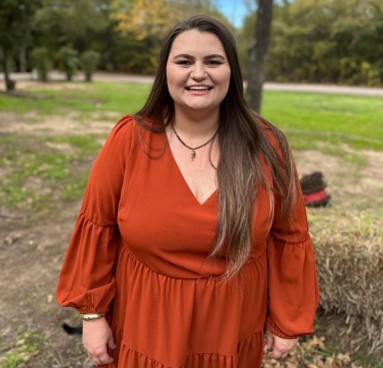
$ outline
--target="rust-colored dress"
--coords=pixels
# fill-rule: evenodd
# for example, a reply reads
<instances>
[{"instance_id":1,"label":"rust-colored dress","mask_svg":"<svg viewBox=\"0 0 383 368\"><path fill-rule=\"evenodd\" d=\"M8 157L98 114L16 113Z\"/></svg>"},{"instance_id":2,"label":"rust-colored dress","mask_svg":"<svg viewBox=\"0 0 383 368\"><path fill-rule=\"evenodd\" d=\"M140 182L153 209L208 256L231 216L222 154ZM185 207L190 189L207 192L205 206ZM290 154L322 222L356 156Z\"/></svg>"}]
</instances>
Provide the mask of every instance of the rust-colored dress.
<instances>
[{"instance_id":1,"label":"rust-colored dress","mask_svg":"<svg viewBox=\"0 0 383 368\"><path fill-rule=\"evenodd\" d=\"M139 368L213 368L256 368L261 366L265 325L275 334L285 338L311 333L318 300L318 293L313 248L309 237L304 203L301 198L295 207L288 224L281 223L279 217L279 201L276 197L274 218L269 217L270 201L263 187L258 191L257 208L253 226L253 239L251 257L237 276L225 283L219 276L225 271L225 262L221 260L212 261L207 259L215 239L218 207L216 191L202 205L197 201L184 179L168 145L162 153L164 135L147 131L137 125L133 117L128 115L117 123L96 160L91 172L80 213L66 254L57 289L57 298L61 305L74 307L82 313L107 312L118 348L111 351L116 361L108 367ZM273 139L265 127L265 134Z\"/></svg>"}]
</instances>

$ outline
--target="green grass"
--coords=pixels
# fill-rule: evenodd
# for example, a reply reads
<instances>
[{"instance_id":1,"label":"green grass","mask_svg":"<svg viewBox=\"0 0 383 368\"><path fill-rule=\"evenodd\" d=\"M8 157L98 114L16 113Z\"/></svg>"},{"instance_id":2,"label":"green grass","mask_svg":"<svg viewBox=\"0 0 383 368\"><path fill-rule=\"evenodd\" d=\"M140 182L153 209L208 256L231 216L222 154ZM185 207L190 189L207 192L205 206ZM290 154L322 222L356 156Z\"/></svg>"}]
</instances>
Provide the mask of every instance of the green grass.
<instances>
[{"instance_id":1,"label":"green grass","mask_svg":"<svg viewBox=\"0 0 383 368\"><path fill-rule=\"evenodd\" d=\"M79 85L79 89L71 88L65 88L65 83L62 83L63 89L32 89L28 91L38 97L38 99L13 97L2 95L0 97L0 111L9 111L21 113L33 112L37 114L50 115L54 115L70 111L79 113L86 117L94 113L117 112L121 114L132 113L139 109L150 90L150 86L145 84L123 83L97 82L89 84L85 84L80 82L72 82Z\"/></svg>"},{"instance_id":2,"label":"green grass","mask_svg":"<svg viewBox=\"0 0 383 368\"><path fill-rule=\"evenodd\" d=\"M319 142L328 142L336 144L345 143L357 148L383 149L383 97L377 97L293 92L265 91L263 100L262 115L283 129L288 136L293 148L300 149L315 148ZM41 98L35 99L0 96L0 111L11 111L23 114L28 112L38 114L53 115L71 112L77 113L80 118L86 119L95 114L99 117L107 118L107 112L115 112L121 114L136 112L142 106L150 89L150 85L144 84L105 82L96 82L88 84L80 82L72 82L79 88L69 88L63 81L61 89L50 89L49 88L29 90Z\"/></svg>"},{"instance_id":3,"label":"green grass","mask_svg":"<svg viewBox=\"0 0 383 368\"><path fill-rule=\"evenodd\" d=\"M1 182L0 197L0 204L10 208L20 208L37 211L48 211L52 203L53 196L58 196L64 201L75 200L81 198L86 182L88 172L84 173L83 165L85 164L87 168L101 147L94 135L84 136L41 137L11 134L0 135L0 167L4 172ZM61 152L53 147L46 145L46 142L52 143L70 143L74 150L70 154Z\"/></svg>"},{"instance_id":4,"label":"green grass","mask_svg":"<svg viewBox=\"0 0 383 368\"><path fill-rule=\"evenodd\" d=\"M97 141L97 136L91 134L84 136L66 136L46 137L45 140L46 142L59 143L68 143L72 146L78 151L78 156L93 154L100 149L100 145Z\"/></svg>"},{"instance_id":5,"label":"green grass","mask_svg":"<svg viewBox=\"0 0 383 368\"><path fill-rule=\"evenodd\" d=\"M383 150L383 98L270 91L265 91L262 115L285 131L293 149L316 149L361 167L365 164L366 157L355 149L351 154L347 147L368 149ZM0 134L0 169L2 173L0 196L0 204L12 208L19 207L32 209L48 207L52 200L52 196L67 201L81 198L89 171L84 169L84 162L92 162L100 147L100 135L82 135L58 136L32 135L21 133ZM57 88L57 82L50 88L49 82L45 88L27 90L32 94L40 98L34 99L0 95L0 112L12 112L21 116L27 114L26 120L32 125L42 116L72 114L75 120L87 119L118 120L110 115L111 111L119 116L137 111L143 106L151 85L143 84L104 82L89 83L73 82L72 84L62 83L62 88ZM48 188L48 192L41 192L27 184L32 180L42 183ZM67 152L60 152L59 147L55 148L55 144L69 145L72 149Z\"/></svg>"},{"instance_id":6,"label":"green grass","mask_svg":"<svg viewBox=\"0 0 383 368\"><path fill-rule=\"evenodd\" d=\"M335 144L345 143L355 148L374 149L383 149L383 97L378 97L341 95L293 92L265 91L263 100L262 115L267 119L273 122L285 131L293 148L298 149L316 148L319 142L329 142Z\"/></svg>"},{"instance_id":7,"label":"green grass","mask_svg":"<svg viewBox=\"0 0 383 368\"><path fill-rule=\"evenodd\" d=\"M22 332L19 332L16 337L13 348L6 352L0 359L0 368L12 368L25 367L28 361L35 355L39 354L39 346L43 338L43 337L34 331L26 331Z\"/></svg>"}]
</instances>

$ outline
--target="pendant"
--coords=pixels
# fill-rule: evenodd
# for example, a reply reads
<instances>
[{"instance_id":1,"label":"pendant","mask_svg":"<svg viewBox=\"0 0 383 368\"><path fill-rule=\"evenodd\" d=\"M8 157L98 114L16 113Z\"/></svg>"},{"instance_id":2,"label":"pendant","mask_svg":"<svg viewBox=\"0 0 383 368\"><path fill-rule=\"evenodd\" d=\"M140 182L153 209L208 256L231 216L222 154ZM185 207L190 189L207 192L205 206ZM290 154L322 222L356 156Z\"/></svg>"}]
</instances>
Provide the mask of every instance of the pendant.
<instances>
[{"instance_id":1,"label":"pendant","mask_svg":"<svg viewBox=\"0 0 383 368\"><path fill-rule=\"evenodd\" d=\"M194 149L191 151L191 159L194 160L196 156L196 153Z\"/></svg>"}]
</instances>

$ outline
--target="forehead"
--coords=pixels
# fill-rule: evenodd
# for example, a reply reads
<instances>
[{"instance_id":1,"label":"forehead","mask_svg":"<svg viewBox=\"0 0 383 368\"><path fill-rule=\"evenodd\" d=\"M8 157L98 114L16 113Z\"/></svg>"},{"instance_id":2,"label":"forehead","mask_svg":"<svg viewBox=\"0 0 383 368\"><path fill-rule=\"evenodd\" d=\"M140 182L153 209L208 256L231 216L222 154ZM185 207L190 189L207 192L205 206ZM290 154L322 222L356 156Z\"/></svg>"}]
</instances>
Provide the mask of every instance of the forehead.
<instances>
[{"instance_id":1,"label":"forehead","mask_svg":"<svg viewBox=\"0 0 383 368\"><path fill-rule=\"evenodd\" d=\"M215 34L207 32L202 32L198 30L194 29L193 30L185 31L180 34L174 39L170 52L170 56L181 54L220 54L226 56L223 45L220 40Z\"/></svg>"}]
</instances>

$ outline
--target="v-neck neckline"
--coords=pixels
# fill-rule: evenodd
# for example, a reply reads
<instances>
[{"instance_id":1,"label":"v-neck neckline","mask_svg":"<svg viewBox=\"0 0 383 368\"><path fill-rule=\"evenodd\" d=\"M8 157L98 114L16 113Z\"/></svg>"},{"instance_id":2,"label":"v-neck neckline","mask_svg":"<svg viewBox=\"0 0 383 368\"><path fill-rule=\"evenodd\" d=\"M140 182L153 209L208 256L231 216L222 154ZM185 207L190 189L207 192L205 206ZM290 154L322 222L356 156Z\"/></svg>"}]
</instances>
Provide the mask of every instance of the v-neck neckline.
<instances>
[{"instance_id":1,"label":"v-neck neckline","mask_svg":"<svg viewBox=\"0 0 383 368\"><path fill-rule=\"evenodd\" d=\"M202 202L199 201L191 189L181 169L176 160L170 145L166 132L165 133L167 142L166 146L167 144L166 150L168 150L169 154L178 174L178 175L186 190L193 199L196 204L202 207L207 205L216 195L218 191L218 188L215 188L215 190L211 192L207 198Z\"/></svg>"}]
</instances>

